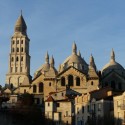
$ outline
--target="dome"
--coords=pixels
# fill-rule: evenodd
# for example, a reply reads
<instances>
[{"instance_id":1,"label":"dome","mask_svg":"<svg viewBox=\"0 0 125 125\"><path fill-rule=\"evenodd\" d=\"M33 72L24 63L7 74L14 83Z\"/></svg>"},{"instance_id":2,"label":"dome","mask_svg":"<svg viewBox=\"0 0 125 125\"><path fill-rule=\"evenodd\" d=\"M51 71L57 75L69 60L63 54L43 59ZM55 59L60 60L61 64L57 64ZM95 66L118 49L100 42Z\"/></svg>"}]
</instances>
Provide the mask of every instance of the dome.
<instances>
[{"instance_id":1,"label":"dome","mask_svg":"<svg viewBox=\"0 0 125 125\"><path fill-rule=\"evenodd\" d=\"M66 59L63 63L62 65L61 63L61 70L67 69L68 67L73 66L78 69L82 71L84 70L85 71L89 70L88 69L88 65L81 56L81 55L80 51L77 55L76 51L77 53L77 48L75 42L73 45L72 51L72 55L71 55L67 58Z\"/></svg>"},{"instance_id":2,"label":"dome","mask_svg":"<svg viewBox=\"0 0 125 125\"><path fill-rule=\"evenodd\" d=\"M115 61L115 54L113 50L112 50L111 54L111 58L109 62L110 63L108 63L103 67L102 71L103 75L105 75L111 71L113 70L122 75L123 75L124 71L125 71L123 67L118 63Z\"/></svg>"},{"instance_id":3,"label":"dome","mask_svg":"<svg viewBox=\"0 0 125 125\"><path fill-rule=\"evenodd\" d=\"M17 20L15 26L15 32L22 32L22 33L26 34L27 27L24 19L22 15L22 13Z\"/></svg>"},{"instance_id":4,"label":"dome","mask_svg":"<svg viewBox=\"0 0 125 125\"><path fill-rule=\"evenodd\" d=\"M35 77L42 73L42 72L46 72L49 71L50 68L49 59L48 51L45 56L45 62L35 73Z\"/></svg>"}]
</instances>

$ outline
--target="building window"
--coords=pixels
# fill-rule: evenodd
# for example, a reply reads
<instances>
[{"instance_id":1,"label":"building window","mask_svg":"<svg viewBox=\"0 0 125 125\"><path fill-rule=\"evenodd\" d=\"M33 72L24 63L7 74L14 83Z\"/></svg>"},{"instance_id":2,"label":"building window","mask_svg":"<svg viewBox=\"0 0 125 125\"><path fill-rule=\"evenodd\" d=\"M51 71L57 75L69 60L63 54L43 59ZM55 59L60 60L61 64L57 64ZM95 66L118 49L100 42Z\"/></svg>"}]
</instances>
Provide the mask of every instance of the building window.
<instances>
[{"instance_id":1,"label":"building window","mask_svg":"<svg viewBox=\"0 0 125 125\"><path fill-rule=\"evenodd\" d=\"M36 85L33 85L33 93L36 93Z\"/></svg>"},{"instance_id":2,"label":"building window","mask_svg":"<svg viewBox=\"0 0 125 125\"><path fill-rule=\"evenodd\" d=\"M11 59L12 63L14 60L13 56Z\"/></svg>"},{"instance_id":3,"label":"building window","mask_svg":"<svg viewBox=\"0 0 125 125\"><path fill-rule=\"evenodd\" d=\"M93 81L91 81L91 85L95 84L93 82Z\"/></svg>"},{"instance_id":4,"label":"building window","mask_svg":"<svg viewBox=\"0 0 125 125\"><path fill-rule=\"evenodd\" d=\"M21 40L21 44L23 44L23 40Z\"/></svg>"},{"instance_id":5,"label":"building window","mask_svg":"<svg viewBox=\"0 0 125 125\"><path fill-rule=\"evenodd\" d=\"M11 67L11 71L9 72L13 72L13 67Z\"/></svg>"},{"instance_id":6,"label":"building window","mask_svg":"<svg viewBox=\"0 0 125 125\"><path fill-rule=\"evenodd\" d=\"M15 70L16 73L18 71L18 67L16 67Z\"/></svg>"},{"instance_id":7,"label":"building window","mask_svg":"<svg viewBox=\"0 0 125 125\"><path fill-rule=\"evenodd\" d=\"M19 48L17 48L17 52L19 52Z\"/></svg>"},{"instance_id":8,"label":"building window","mask_svg":"<svg viewBox=\"0 0 125 125\"><path fill-rule=\"evenodd\" d=\"M62 96L64 96L64 93L62 93Z\"/></svg>"},{"instance_id":9,"label":"building window","mask_svg":"<svg viewBox=\"0 0 125 125\"><path fill-rule=\"evenodd\" d=\"M48 106L49 108L50 104L48 101Z\"/></svg>"},{"instance_id":10,"label":"building window","mask_svg":"<svg viewBox=\"0 0 125 125\"><path fill-rule=\"evenodd\" d=\"M84 106L82 106L82 113L84 113Z\"/></svg>"},{"instance_id":11,"label":"building window","mask_svg":"<svg viewBox=\"0 0 125 125\"><path fill-rule=\"evenodd\" d=\"M23 55L21 58L21 61L23 61Z\"/></svg>"},{"instance_id":12,"label":"building window","mask_svg":"<svg viewBox=\"0 0 125 125\"><path fill-rule=\"evenodd\" d=\"M68 125L68 121L67 120L66 125Z\"/></svg>"},{"instance_id":13,"label":"building window","mask_svg":"<svg viewBox=\"0 0 125 125\"><path fill-rule=\"evenodd\" d=\"M61 86L65 86L65 78L63 76L61 79Z\"/></svg>"},{"instance_id":14,"label":"building window","mask_svg":"<svg viewBox=\"0 0 125 125\"><path fill-rule=\"evenodd\" d=\"M19 61L18 57L16 57L16 61Z\"/></svg>"},{"instance_id":15,"label":"building window","mask_svg":"<svg viewBox=\"0 0 125 125\"><path fill-rule=\"evenodd\" d=\"M89 104L87 107L87 110L89 113L90 109Z\"/></svg>"},{"instance_id":16,"label":"building window","mask_svg":"<svg viewBox=\"0 0 125 125\"><path fill-rule=\"evenodd\" d=\"M24 95L26 93L26 89L24 89Z\"/></svg>"},{"instance_id":17,"label":"building window","mask_svg":"<svg viewBox=\"0 0 125 125\"><path fill-rule=\"evenodd\" d=\"M79 107L77 107L77 114L79 114Z\"/></svg>"},{"instance_id":18,"label":"building window","mask_svg":"<svg viewBox=\"0 0 125 125\"><path fill-rule=\"evenodd\" d=\"M10 86L11 89L13 89L13 83L11 83Z\"/></svg>"},{"instance_id":19,"label":"building window","mask_svg":"<svg viewBox=\"0 0 125 125\"><path fill-rule=\"evenodd\" d=\"M12 48L12 52L14 52L14 48Z\"/></svg>"},{"instance_id":20,"label":"building window","mask_svg":"<svg viewBox=\"0 0 125 125\"><path fill-rule=\"evenodd\" d=\"M80 78L78 76L76 79L76 86L80 86Z\"/></svg>"},{"instance_id":21,"label":"building window","mask_svg":"<svg viewBox=\"0 0 125 125\"><path fill-rule=\"evenodd\" d=\"M20 69L21 73L22 71L22 66Z\"/></svg>"},{"instance_id":22,"label":"building window","mask_svg":"<svg viewBox=\"0 0 125 125\"><path fill-rule=\"evenodd\" d=\"M56 106L59 107L60 107L60 103L56 103Z\"/></svg>"},{"instance_id":23,"label":"building window","mask_svg":"<svg viewBox=\"0 0 125 125\"><path fill-rule=\"evenodd\" d=\"M21 47L21 52L23 52L23 47Z\"/></svg>"},{"instance_id":24,"label":"building window","mask_svg":"<svg viewBox=\"0 0 125 125\"><path fill-rule=\"evenodd\" d=\"M43 83L39 83L39 93L43 92Z\"/></svg>"},{"instance_id":25,"label":"building window","mask_svg":"<svg viewBox=\"0 0 125 125\"><path fill-rule=\"evenodd\" d=\"M17 44L19 44L19 40L17 40Z\"/></svg>"},{"instance_id":26,"label":"building window","mask_svg":"<svg viewBox=\"0 0 125 125\"><path fill-rule=\"evenodd\" d=\"M51 86L51 82L50 81L49 86Z\"/></svg>"},{"instance_id":27,"label":"building window","mask_svg":"<svg viewBox=\"0 0 125 125\"><path fill-rule=\"evenodd\" d=\"M13 44L15 44L15 41L13 39Z\"/></svg>"},{"instance_id":28,"label":"building window","mask_svg":"<svg viewBox=\"0 0 125 125\"><path fill-rule=\"evenodd\" d=\"M54 95L57 96L57 94Z\"/></svg>"},{"instance_id":29,"label":"building window","mask_svg":"<svg viewBox=\"0 0 125 125\"><path fill-rule=\"evenodd\" d=\"M73 86L73 77L74 76L70 75L68 77L68 84L69 86Z\"/></svg>"}]
</instances>

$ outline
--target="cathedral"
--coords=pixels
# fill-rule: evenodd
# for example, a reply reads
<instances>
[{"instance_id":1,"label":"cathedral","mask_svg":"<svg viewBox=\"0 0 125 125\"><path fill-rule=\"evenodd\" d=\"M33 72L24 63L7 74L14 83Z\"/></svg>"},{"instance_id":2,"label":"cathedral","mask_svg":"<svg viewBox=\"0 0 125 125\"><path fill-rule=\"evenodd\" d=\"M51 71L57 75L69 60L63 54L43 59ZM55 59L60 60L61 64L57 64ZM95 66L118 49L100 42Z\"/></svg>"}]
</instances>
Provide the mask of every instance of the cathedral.
<instances>
[{"instance_id":1,"label":"cathedral","mask_svg":"<svg viewBox=\"0 0 125 125\"><path fill-rule=\"evenodd\" d=\"M9 87L8 87L11 92L17 94L29 93L34 94L35 97L38 103L42 102L42 101L47 99L47 97L50 93L59 92L60 92L68 88L72 89L74 91L82 94L83 93L92 92L90 91L98 90L107 86L111 87L115 90L125 90L125 70L120 64L116 62L115 57L115 53L113 49L112 49L109 62L104 66L102 70L99 71L96 67L95 60L94 62L94 58L91 54L89 64L82 58L80 51L77 51L77 46L75 42L73 44L71 50L71 55L66 58L59 67L60 68L56 69L55 64L54 58L53 55L50 59L48 52L45 55L45 63L40 66L40 68L35 71L33 78L31 77L30 72L30 58L29 49L30 39L28 38L27 31L27 26L22 14L21 14L17 20L15 25L14 32L14 33L11 38L11 50L9 56L9 67L8 71L6 75L6 82Z\"/></svg>"}]
</instances>

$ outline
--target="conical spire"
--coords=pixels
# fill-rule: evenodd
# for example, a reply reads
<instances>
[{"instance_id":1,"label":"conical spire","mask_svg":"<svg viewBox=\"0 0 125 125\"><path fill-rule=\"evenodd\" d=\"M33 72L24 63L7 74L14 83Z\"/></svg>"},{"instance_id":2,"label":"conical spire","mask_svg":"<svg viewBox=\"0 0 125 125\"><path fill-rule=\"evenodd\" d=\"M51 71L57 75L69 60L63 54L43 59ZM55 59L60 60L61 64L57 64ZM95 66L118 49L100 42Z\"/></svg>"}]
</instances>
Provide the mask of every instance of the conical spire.
<instances>
[{"instance_id":1,"label":"conical spire","mask_svg":"<svg viewBox=\"0 0 125 125\"><path fill-rule=\"evenodd\" d=\"M54 67L55 63L53 56L52 55L50 62L51 67Z\"/></svg>"},{"instance_id":2,"label":"conical spire","mask_svg":"<svg viewBox=\"0 0 125 125\"><path fill-rule=\"evenodd\" d=\"M26 35L26 33L27 27L24 19L22 15L22 11L21 10L21 14L17 20L15 26L15 32L20 32Z\"/></svg>"},{"instance_id":3,"label":"conical spire","mask_svg":"<svg viewBox=\"0 0 125 125\"><path fill-rule=\"evenodd\" d=\"M111 55L111 61L115 61L115 53L113 49L112 48Z\"/></svg>"},{"instance_id":4,"label":"conical spire","mask_svg":"<svg viewBox=\"0 0 125 125\"><path fill-rule=\"evenodd\" d=\"M79 49L78 54L78 56L81 57L81 53Z\"/></svg>"},{"instance_id":5,"label":"conical spire","mask_svg":"<svg viewBox=\"0 0 125 125\"><path fill-rule=\"evenodd\" d=\"M74 41L72 48L72 54L75 54L76 56L77 52L77 47L75 42Z\"/></svg>"},{"instance_id":6,"label":"conical spire","mask_svg":"<svg viewBox=\"0 0 125 125\"><path fill-rule=\"evenodd\" d=\"M45 56L45 63L49 63L49 59L48 50Z\"/></svg>"},{"instance_id":7,"label":"conical spire","mask_svg":"<svg viewBox=\"0 0 125 125\"><path fill-rule=\"evenodd\" d=\"M90 60L90 66L94 68L96 71L96 67L93 56L92 55L91 53Z\"/></svg>"}]
</instances>

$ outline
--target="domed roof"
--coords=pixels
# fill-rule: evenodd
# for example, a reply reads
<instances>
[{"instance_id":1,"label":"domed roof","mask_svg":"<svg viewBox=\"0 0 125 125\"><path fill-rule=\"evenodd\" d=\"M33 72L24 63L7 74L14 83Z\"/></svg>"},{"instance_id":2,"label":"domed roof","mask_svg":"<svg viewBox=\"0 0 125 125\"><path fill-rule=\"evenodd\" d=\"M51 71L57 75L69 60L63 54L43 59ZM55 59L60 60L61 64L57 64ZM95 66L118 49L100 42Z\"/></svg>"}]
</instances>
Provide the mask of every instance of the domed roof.
<instances>
[{"instance_id":1,"label":"domed roof","mask_svg":"<svg viewBox=\"0 0 125 125\"><path fill-rule=\"evenodd\" d=\"M108 73L113 70L114 70L120 74L123 74L124 70L125 71L123 67L118 63L115 61L115 54L113 50L113 48L111 54L111 58L109 62L110 63L108 63L103 67L102 72L104 75Z\"/></svg>"},{"instance_id":2,"label":"domed roof","mask_svg":"<svg viewBox=\"0 0 125 125\"><path fill-rule=\"evenodd\" d=\"M81 56L81 55L80 51L77 55L77 47L75 43L73 43L72 51L72 55L71 55L67 58L66 59L61 66L62 71L63 70L69 67L69 66L73 66L78 69L84 71L82 70L87 70L88 69L88 65Z\"/></svg>"},{"instance_id":3,"label":"domed roof","mask_svg":"<svg viewBox=\"0 0 125 125\"><path fill-rule=\"evenodd\" d=\"M27 26L24 19L22 15L22 12L21 14L17 20L15 26L15 32L21 32L25 34L26 34Z\"/></svg>"},{"instance_id":4,"label":"domed roof","mask_svg":"<svg viewBox=\"0 0 125 125\"><path fill-rule=\"evenodd\" d=\"M34 75L35 75L36 78L38 76L42 73L44 73L44 75L49 76L55 76L57 73L57 71L55 67L54 66L55 62L53 56L52 57L50 60L50 64L49 61L49 56L47 51L45 58L45 63L36 71Z\"/></svg>"},{"instance_id":5,"label":"domed roof","mask_svg":"<svg viewBox=\"0 0 125 125\"><path fill-rule=\"evenodd\" d=\"M50 68L49 59L48 51L45 56L45 64L44 64L38 69L37 70L35 73L35 77L42 73L43 72L49 71Z\"/></svg>"}]
</instances>

